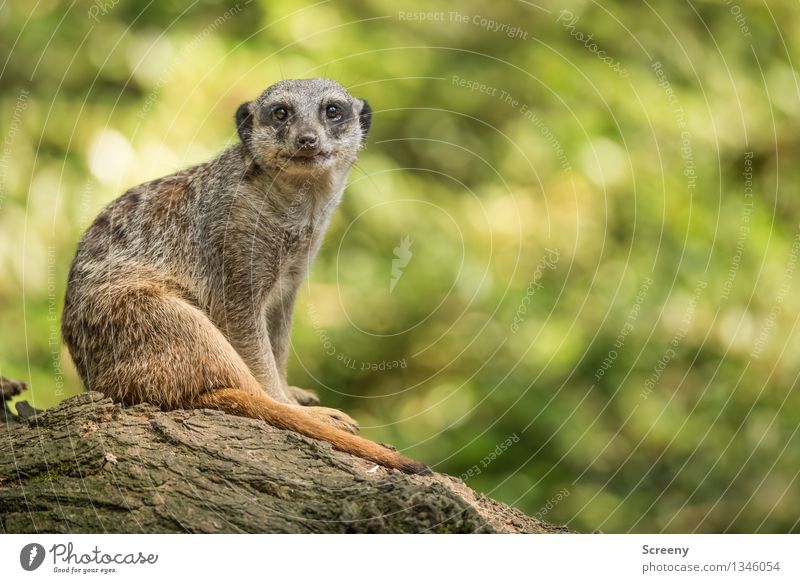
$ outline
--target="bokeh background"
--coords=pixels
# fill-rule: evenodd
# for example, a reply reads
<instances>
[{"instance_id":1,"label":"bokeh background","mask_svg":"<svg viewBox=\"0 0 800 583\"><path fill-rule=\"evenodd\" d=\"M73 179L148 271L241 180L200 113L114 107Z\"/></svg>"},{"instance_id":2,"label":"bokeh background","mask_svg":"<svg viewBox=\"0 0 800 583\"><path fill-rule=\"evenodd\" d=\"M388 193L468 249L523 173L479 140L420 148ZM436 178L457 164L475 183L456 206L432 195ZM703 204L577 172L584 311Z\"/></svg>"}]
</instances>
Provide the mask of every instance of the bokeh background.
<instances>
[{"instance_id":1,"label":"bokeh background","mask_svg":"<svg viewBox=\"0 0 800 583\"><path fill-rule=\"evenodd\" d=\"M80 234L104 205L131 186L207 159L235 140L235 107L280 78L328 76L370 101L375 113L369 140L297 307L289 379L360 419L367 437L391 443L440 470L463 478L470 486L527 512L587 532L797 532L800 513L800 401L797 391L800 227L800 84L798 80L800 13L797 2L754 0L638 3L573 1L425 2L242 0L238 3L6 0L0 11L0 374L30 381L25 398L42 409L82 390L58 335L66 274Z\"/></svg>"}]
</instances>

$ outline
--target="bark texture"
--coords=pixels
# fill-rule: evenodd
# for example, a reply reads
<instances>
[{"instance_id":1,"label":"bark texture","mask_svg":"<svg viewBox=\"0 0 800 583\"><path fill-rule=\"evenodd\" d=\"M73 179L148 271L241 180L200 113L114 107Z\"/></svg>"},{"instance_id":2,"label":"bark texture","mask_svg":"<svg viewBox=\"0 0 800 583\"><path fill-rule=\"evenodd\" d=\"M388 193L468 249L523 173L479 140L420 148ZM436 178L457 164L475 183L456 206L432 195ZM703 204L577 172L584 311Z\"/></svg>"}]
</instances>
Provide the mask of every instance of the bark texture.
<instances>
[{"instance_id":1,"label":"bark texture","mask_svg":"<svg viewBox=\"0 0 800 583\"><path fill-rule=\"evenodd\" d=\"M0 533L33 533L127 532L131 533L238 532L305 533L386 532L419 533L567 532L567 528L547 524L472 491L460 480L441 474L426 477L406 475L333 450L328 444L274 428L262 422L209 410L161 411L148 405L122 408L95 392L68 399L56 407L27 419L7 418L0 456Z\"/></svg>"}]
</instances>

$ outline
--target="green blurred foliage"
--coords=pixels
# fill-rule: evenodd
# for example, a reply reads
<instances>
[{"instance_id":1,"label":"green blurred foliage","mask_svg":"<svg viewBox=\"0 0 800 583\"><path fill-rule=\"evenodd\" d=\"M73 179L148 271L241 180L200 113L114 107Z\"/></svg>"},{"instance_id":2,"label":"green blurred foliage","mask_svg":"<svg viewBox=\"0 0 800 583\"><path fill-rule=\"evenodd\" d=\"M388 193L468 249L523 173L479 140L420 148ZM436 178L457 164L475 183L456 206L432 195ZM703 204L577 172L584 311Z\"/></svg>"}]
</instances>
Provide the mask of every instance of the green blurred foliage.
<instances>
[{"instance_id":1,"label":"green blurred foliage","mask_svg":"<svg viewBox=\"0 0 800 583\"><path fill-rule=\"evenodd\" d=\"M57 335L66 275L79 235L100 209L129 186L207 159L234 140L233 111L279 78L329 76L370 101L375 112L371 135L297 307L290 375L292 383L318 390L326 404L346 409L362 422L365 436L387 442L499 499L582 531L797 531L800 517L797 292L800 95L797 71L800 18L795 2L603 2L461 2L455 7L367 0L316 3L263 0L234 3L36 2L12 0L0 6L0 264L0 374L31 381L26 398L45 408L82 389ZM391 288L393 259L406 264ZM459 84L460 79L485 85L484 91ZM480 16L508 26L495 31ZM434 11L437 21L409 17Z\"/></svg>"}]
</instances>

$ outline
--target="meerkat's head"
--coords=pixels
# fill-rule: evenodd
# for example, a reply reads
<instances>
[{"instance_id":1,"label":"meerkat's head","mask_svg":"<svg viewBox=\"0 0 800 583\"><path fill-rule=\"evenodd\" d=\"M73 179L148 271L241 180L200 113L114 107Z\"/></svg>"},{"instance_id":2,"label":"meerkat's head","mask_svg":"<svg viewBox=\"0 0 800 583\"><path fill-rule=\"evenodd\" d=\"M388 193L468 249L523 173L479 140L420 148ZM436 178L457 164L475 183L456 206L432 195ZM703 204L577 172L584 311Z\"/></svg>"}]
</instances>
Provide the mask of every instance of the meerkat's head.
<instances>
[{"instance_id":1,"label":"meerkat's head","mask_svg":"<svg viewBox=\"0 0 800 583\"><path fill-rule=\"evenodd\" d=\"M241 105L236 112L236 122L240 138L256 162L266 168L276 168L288 174L324 173L349 168L363 144L371 123L371 109L367 101L351 96L340 84L328 79L285 80L272 85L255 100Z\"/></svg>"}]
</instances>

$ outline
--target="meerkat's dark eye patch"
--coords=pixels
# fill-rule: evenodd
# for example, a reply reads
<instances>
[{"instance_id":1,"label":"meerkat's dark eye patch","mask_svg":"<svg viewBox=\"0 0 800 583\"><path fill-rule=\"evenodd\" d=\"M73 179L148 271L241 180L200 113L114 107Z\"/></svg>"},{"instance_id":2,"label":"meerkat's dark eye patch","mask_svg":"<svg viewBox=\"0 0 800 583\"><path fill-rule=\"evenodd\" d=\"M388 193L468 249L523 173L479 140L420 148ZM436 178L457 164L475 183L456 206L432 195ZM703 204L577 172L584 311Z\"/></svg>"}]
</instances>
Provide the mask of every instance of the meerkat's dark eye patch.
<instances>
[{"instance_id":1,"label":"meerkat's dark eye patch","mask_svg":"<svg viewBox=\"0 0 800 583\"><path fill-rule=\"evenodd\" d=\"M344 111L343 107L338 104L334 103L329 103L325 109L325 114L327 119L333 122L337 122L342 120L344 116Z\"/></svg>"},{"instance_id":2,"label":"meerkat's dark eye patch","mask_svg":"<svg viewBox=\"0 0 800 583\"><path fill-rule=\"evenodd\" d=\"M272 107L271 115L274 120L282 122L287 120L289 116L289 112L288 108L282 105L279 105L273 108Z\"/></svg>"}]
</instances>

